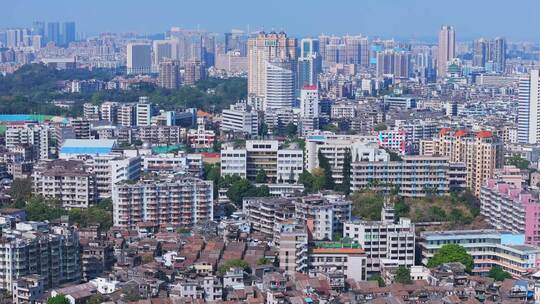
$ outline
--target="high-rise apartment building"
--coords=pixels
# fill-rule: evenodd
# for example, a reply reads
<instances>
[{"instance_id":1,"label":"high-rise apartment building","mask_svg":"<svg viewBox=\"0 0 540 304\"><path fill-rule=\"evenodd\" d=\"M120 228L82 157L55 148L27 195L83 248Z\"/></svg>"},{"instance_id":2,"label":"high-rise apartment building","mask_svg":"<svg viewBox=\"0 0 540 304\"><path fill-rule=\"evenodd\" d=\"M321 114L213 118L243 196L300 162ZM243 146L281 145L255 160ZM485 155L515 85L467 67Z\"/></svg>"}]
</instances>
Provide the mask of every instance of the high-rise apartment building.
<instances>
[{"instance_id":1,"label":"high-rise apartment building","mask_svg":"<svg viewBox=\"0 0 540 304\"><path fill-rule=\"evenodd\" d=\"M119 104L115 102L109 102L111 101L107 102L103 102L100 106L100 114L101 120L104 120L115 124L117 121Z\"/></svg>"},{"instance_id":2,"label":"high-rise apartment building","mask_svg":"<svg viewBox=\"0 0 540 304\"><path fill-rule=\"evenodd\" d=\"M198 81L206 78L206 69L204 65L201 61L197 60L190 60L185 63L184 76L184 84L187 85L193 85Z\"/></svg>"},{"instance_id":3,"label":"high-rise apartment building","mask_svg":"<svg viewBox=\"0 0 540 304\"><path fill-rule=\"evenodd\" d=\"M294 79L294 72L291 61L281 61L276 59L270 62L266 62L266 67L265 100L265 110L292 109L295 96L294 91L295 86Z\"/></svg>"},{"instance_id":4,"label":"high-rise apartment building","mask_svg":"<svg viewBox=\"0 0 540 304\"><path fill-rule=\"evenodd\" d=\"M121 104L117 110L117 116L116 120L119 125L126 127L130 127L136 124L136 117L135 112L136 114L135 108L133 104Z\"/></svg>"},{"instance_id":5,"label":"high-rise apartment building","mask_svg":"<svg viewBox=\"0 0 540 304\"><path fill-rule=\"evenodd\" d=\"M361 36L344 36L343 40L345 47L345 62L343 63L365 66L369 65L368 64L369 51L368 44L368 38Z\"/></svg>"},{"instance_id":6,"label":"high-rise apartment building","mask_svg":"<svg viewBox=\"0 0 540 304\"><path fill-rule=\"evenodd\" d=\"M390 74L397 78L408 78L411 72L412 65L411 64L411 57L410 52L389 50L385 50L377 53L376 57L377 59L376 67L377 75L379 77Z\"/></svg>"},{"instance_id":7,"label":"high-rise apartment building","mask_svg":"<svg viewBox=\"0 0 540 304\"><path fill-rule=\"evenodd\" d=\"M321 71L322 65L321 57L319 53L319 42L317 39L309 38L303 38L300 43L300 55L298 59L297 76L297 88L301 89L306 86L318 86L318 75Z\"/></svg>"},{"instance_id":8,"label":"high-rise apartment building","mask_svg":"<svg viewBox=\"0 0 540 304\"><path fill-rule=\"evenodd\" d=\"M0 238L0 259L4 262L0 263L0 288L4 290L12 290L18 279L29 275L40 275L45 289L56 287L68 283L77 283L81 280L80 261L80 248L78 232L74 229L61 226L50 227L48 223L42 222L20 222L13 226L9 225L2 227L2 234Z\"/></svg>"},{"instance_id":9,"label":"high-rise apartment building","mask_svg":"<svg viewBox=\"0 0 540 304\"><path fill-rule=\"evenodd\" d=\"M275 59L295 62L297 57L296 50L296 39L288 37L285 33L274 33L276 32L267 33L261 32L256 37L248 39L248 94L264 97L266 93L266 84L267 62L271 62Z\"/></svg>"},{"instance_id":10,"label":"high-rise apartment building","mask_svg":"<svg viewBox=\"0 0 540 304\"><path fill-rule=\"evenodd\" d=\"M9 48L14 48L18 47L25 46L25 37L27 37L29 33L29 30L24 28L13 28L15 29L10 29L6 30L6 46Z\"/></svg>"},{"instance_id":11,"label":"high-rise apartment building","mask_svg":"<svg viewBox=\"0 0 540 304\"><path fill-rule=\"evenodd\" d=\"M317 86L304 86L301 91L300 102L300 116L303 118L314 118L319 116L319 94Z\"/></svg>"},{"instance_id":12,"label":"high-rise apartment building","mask_svg":"<svg viewBox=\"0 0 540 304\"><path fill-rule=\"evenodd\" d=\"M244 31L232 29L231 32L225 33L225 50L224 48L225 53L232 51L238 51L242 57L247 55L247 36Z\"/></svg>"},{"instance_id":13,"label":"high-rise apartment building","mask_svg":"<svg viewBox=\"0 0 540 304\"><path fill-rule=\"evenodd\" d=\"M492 60L494 66L493 69L495 72L502 73L505 71L506 65L506 39L502 37L496 37L492 42L491 52L492 56L491 60Z\"/></svg>"},{"instance_id":14,"label":"high-rise apartment building","mask_svg":"<svg viewBox=\"0 0 540 304\"><path fill-rule=\"evenodd\" d=\"M52 161L45 161L40 163L34 168L33 177L33 192L46 198L51 199L57 199L62 203L62 207L67 209L76 208L88 208L97 201L97 192L95 176L89 172L89 168L82 161L70 160L54 160Z\"/></svg>"},{"instance_id":15,"label":"high-rise apartment building","mask_svg":"<svg viewBox=\"0 0 540 304\"><path fill-rule=\"evenodd\" d=\"M518 141L521 143L536 144L540 142L540 70L531 70L528 76L524 77L519 80L519 92L518 99L519 103L518 108Z\"/></svg>"},{"instance_id":16,"label":"high-rise apartment building","mask_svg":"<svg viewBox=\"0 0 540 304\"><path fill-rule=\"evenodd\" d=\"M141 167L141 158L137 156L133 157L125 157L120 153L110 153L112 154L99 155L95 155L86 159L85 164L88 172L94 175L96 186L96 191L98 198L109 198L112 194L112 189L114 185L120 182L130 180L135 180L140 177Z\"/></svg>"},{"instance_id":17,"label":"high-rise apartment building","mask_svg":"<svg viewBox=\"0 0 540 304\"><path fill-rule=\"evenodd\" d=\"M154 113L154 109L153 105L149 102L148 97L144 96L141 96L138 103L137 103L135 107L135 111L136 125L139 126L149 126L151 125L152 117Z\"/></svg>"},{"instance_id":18,"label":"high-rise apartment building","mask_svg":"<svg viewBox=\"0 0 540 304\"><path fill-rule=\"evenodd\" d=\"M166 60L159 63L159 69L158 86L169 89L179 89L181 82L180 69L179 62L175 60Z\"/></svg>"},{"instance_id":19,"label":"high-rise apartment building","mask_svg":"<svg viewBox=\"0 0 540 304\"><path fill-rule=\"evenodd\" d=\"M439 32L438 46L438 50L437 69L438 77L445 77L446 75L448 62L455 58L455 31L453 27L447 25L443 25Z\"/></svg>"},{"instance_id":20,"label":"high-rise apartment building","mask_svg":"<svg viewBox=\"0 0 540 304\"><path fill-rule=\"evenodd\" d=\"M487 42L484 38L476 40L473 43L473 66L480 67L484 67L486 63L488 47Z\"/></svg>"},{"instance_id":21,"label":"high-rise apartment building","mask_svg":"<svg viewBox=\"0 0 540 304\"><path fill-rule=\"evenodd\" d=\"M90 139L90 121L84 118L75 118L70 121L71 129L72 127L73 131L76 139Z\"/></svg>"},{"instance_id":22,"label":"high-rise apartment building","mask_svg":"<svg viewBox=\"0 0 540 304\"><path fill-rule=\"evenodd\" d=\"M152 49L153 53L153 62L154 67L158 67L160 63L166 60L176 59L177 55L177 42L173 40L154 40Z\"/></svg>"},{"instance_id":23,"label":"high-rise apartment building","mask_svg":"<svg viewBox=\"0 0 540 304\"><path fill-rule=\"evenodd\" d=\"M503 163L503 148L502 141L490 131L471 132L464 130L454 131L450 129L442 129L439 134L439 137L429 140L420 140L420 154L427 156L443 156L448 157L450 162L461 163L465 163L467 170L467 176L466 183L468 188L474 192L476 196L480 195L481 186L489 179L493 177L496 168L502 167Z\"/></svg>"},{"instance_id":24,"label":"high-rise apartment building","mask_svg":"<svg viewBox=\"0 0 540 304\"><path fill-rule=\"evenodd\" d=\"M143 180L137 183L121 183L114 186L112 198L113 204L113 216L114 226L129 229L135 229L139 223L149 222L158 226L162 224L168 224L176 226L188 227L203 222L213 220L213 181L205 181L197 178L181 177L182 178L158 179Z\"/></svg>"},{"instance_id":25,"label":"high-rise apartment building","mask_svg":"<svg viewBox=\"0 0 540 304\"><path fill-rule=\"evenodd\" d=\"M49 42L54 42L56 46L61 44L60 26L60 22L49 22L47 25L46 41Z\"/></svg>"},{"instance_id":26,"label":"high-rise apartment building","mask_svg":"<svg viewBox=\"0 0 540 304\"><path fill-rule=\"evenodd\" d=\"M42 37L45 37L46 31L46 26L45 22L41 21L34 21L32 24L32 34L34 35L38 35Z\"/></svg>"},{"instance_id":27,"label":"high-rise apartment building","mask_svg":"<svg viewBox=\"0 0 540 304\"><path fill-rule=\"evenodd\" d=\"M128 43L126 47L127 57L126 55L127 65L127 74L146 74L151 72L152 62L152 46L147 43Z\"/></svg>"},{"instance_id":28,"label":"high-rise apartment building","mask_svg":"<svg viewBox=\"0 0 540 304\"><path fill-rule=\"evenodd\" d=\"M62 44L66 46L70 43L76 40L76 31L75 22L64 22L62 25L62 29L61 36Z\"/></svg>"},{"instance_id":29,"label":"high-rise apartment building","mask_svg":"<svg viewBox=\"0 0 540 304\"><path fill-rule=\"evenodd\" d=\"M483 67L489 72L495 72L499 73L504 72L506 63L506 39L498 37L492 40L487 40L482 38L474 41L473 46L473 66L479 67Z\"/></svg>"},{"instance_id":30,"label":"high-rise apartment building","mask_svg":"<svg viewBox=\"0 0 540 304\"><path fill-rule=\"evenodd\" d=\"M297 272L305 273L308 269L308 234L305 229L295 228L282 232L280 238L279 254L278 254L280 270L281 269L287 274L293 274Z\"/></svg>"},{"instance_id":31,"label":"high-rise apartment building","mask_svg":"<svg viewBox=\"0 0 540 304\"><path fill-rule=\"evenodd\" d=\"M35 159L48 159L52 156L50 151L54 128L45 124L26 124L24 125L15 126L7 128L5 135L5 144L7 149L27 144L33 146L33 151Z\"/></svg>"}]
</instances>

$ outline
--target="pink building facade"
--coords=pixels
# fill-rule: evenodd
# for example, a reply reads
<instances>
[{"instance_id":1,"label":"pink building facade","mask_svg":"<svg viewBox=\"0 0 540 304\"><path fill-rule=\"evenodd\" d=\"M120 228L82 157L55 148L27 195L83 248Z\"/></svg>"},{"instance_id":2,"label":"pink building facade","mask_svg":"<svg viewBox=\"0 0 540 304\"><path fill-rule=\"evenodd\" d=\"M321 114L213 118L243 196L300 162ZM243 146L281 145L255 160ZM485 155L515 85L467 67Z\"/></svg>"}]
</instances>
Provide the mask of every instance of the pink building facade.
<instances>
[{"instance_id":1,"label":"pink building facade","mask_svg":"<svg viewBox=\"0 0 540 304\"><path fill-rule=\"evenodd\" d=\"M540 202L534 197L532 193L517 187L514 185L491 179L482 187L480 196L481 212L487 222L497 229L510 231L518 233L524 233L526 244L540 245Z\"/></svg>"}]
</instances>

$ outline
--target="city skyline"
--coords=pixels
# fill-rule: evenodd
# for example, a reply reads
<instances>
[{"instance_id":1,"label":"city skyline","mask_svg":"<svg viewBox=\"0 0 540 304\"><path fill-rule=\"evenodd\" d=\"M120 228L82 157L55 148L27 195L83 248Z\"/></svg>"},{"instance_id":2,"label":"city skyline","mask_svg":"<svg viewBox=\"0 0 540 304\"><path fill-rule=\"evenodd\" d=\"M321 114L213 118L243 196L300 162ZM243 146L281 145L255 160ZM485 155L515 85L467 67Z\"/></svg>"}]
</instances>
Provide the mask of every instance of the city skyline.
<instances>
[{"instance_id":1,"label":"city skyline","mask_svg":"<svg viewBox=\"0 0 540 304\"><path fill-rule=\"evenodd\" d=\"M162 33L174 25L186 28L199 28L214 32L224 32L234 28L253 31L264 30L284 30L291 36L314 36L320 34L362 34L375 37L421 40L436 42L438 30L442 24L450 24L456 28L456 41L471 40L480 37L504 36L511 40L533 40L540 39L540 35L526 30L540 27L540 20L534 17L534 12L540 9L540 3L532 0L518 0L510 8L501 0L489 1L489 14L480 14L486 7L487 1L468 2L463 0L454 1L451 8L445 8L426 0L400 1L363 1L359 3L348 3L344 0L332 2L332 5L309 3L304 1L290 2L279 0L273 2L274 7L288 6L286 10L279 10L279 14L262 15L257 13L260 8L258 3L242 0L236 1L234 6L229 3L212 1L213 9L208 9L208 2L170 3L160 1L149 3L142 1L130 1L128 7L125 1L106 2L102 0L74 4L65 0L57 0L44 2L33 0L23 0L11 4L10 9L0 11L0 27L30 27L33 21L76 21L78 27L77 31L90 36L106 31L119 32L136 32L143 35L148 34Z\"/></svg>"}]
</instances>

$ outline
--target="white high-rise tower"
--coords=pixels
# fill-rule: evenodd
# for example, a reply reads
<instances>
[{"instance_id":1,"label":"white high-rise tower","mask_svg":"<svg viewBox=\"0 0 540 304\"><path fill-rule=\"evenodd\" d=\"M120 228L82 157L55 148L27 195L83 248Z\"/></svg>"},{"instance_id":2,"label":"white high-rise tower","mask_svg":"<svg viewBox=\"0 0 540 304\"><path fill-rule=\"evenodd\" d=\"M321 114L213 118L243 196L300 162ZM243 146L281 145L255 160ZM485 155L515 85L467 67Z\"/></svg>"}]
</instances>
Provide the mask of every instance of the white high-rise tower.
<instances>
[{"instance_id":1,"label":"white high-rise tower","mask_svg":"<svg viewBox=\"0 0 540 304\"><path fill-rule=\"evenodd\" d=\"M540 114L540 70L531 70L528 76L520 79L519 84L519 95L518 118L518 141L521 143L536 144L540 142L540 130L539 126L540 120L539 118Z\"/></svg>"},{"instance_id":2,"label":"white high-rise tower","mask_svg":"<svg viewBox=\"0 0 540 304\"><path fill-rule=\"evenodd\" d=\"M446 75L448 62L455 58L455 32L453 26L443 25L439 33L438 48L438 56L437 67L438 77L443 77Z\"/></svg>"}]
</instances>

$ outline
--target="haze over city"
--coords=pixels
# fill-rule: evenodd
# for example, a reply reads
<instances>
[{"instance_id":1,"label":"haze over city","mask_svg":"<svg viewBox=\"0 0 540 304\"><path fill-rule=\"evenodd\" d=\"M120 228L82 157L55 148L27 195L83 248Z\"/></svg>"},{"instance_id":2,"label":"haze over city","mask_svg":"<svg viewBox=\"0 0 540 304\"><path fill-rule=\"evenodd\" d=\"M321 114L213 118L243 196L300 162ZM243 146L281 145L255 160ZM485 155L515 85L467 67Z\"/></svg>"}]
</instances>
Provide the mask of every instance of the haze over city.
<instances>
[{"instance_id":1,"label":"haze over city","mask_svg":"<svg viewBox=\"0 0 540 304\"><path fill-rule=\"evenodd\" d=\"M159 0L155 1L133 0L108 1L104 0L86 1L54 0L50 1L30 0L21 0L9 2L9 9L0 9L0 26L25 26L35 20L42 19L47 21L74 20L78 22L80 32L91 36L105 31L122 32L134 31L143 34L161 33L171 26L205 29L211 31L221 31L234 28L246 30L249 25L251 30L284 30L295 36L317 35L322 33L331 34L363 34L387 38L414 39L435 41L436 37L432 29L442 24L452 24L461 32L457 40L472 39L479 36L505 36L512 40L540 40L540 34L534 30L540 28L540 21L536 15L540 8L540 2L533 0L520 0L509 2L504 0L480 1L457 0L444 3L430 0L412 0L408 1L388 0L371 0L353 1L347 0L325 1L296 1L278 0L262 5L260 1L241 0L229 1L175 1Z\"/></svg>"}]
</instances>

